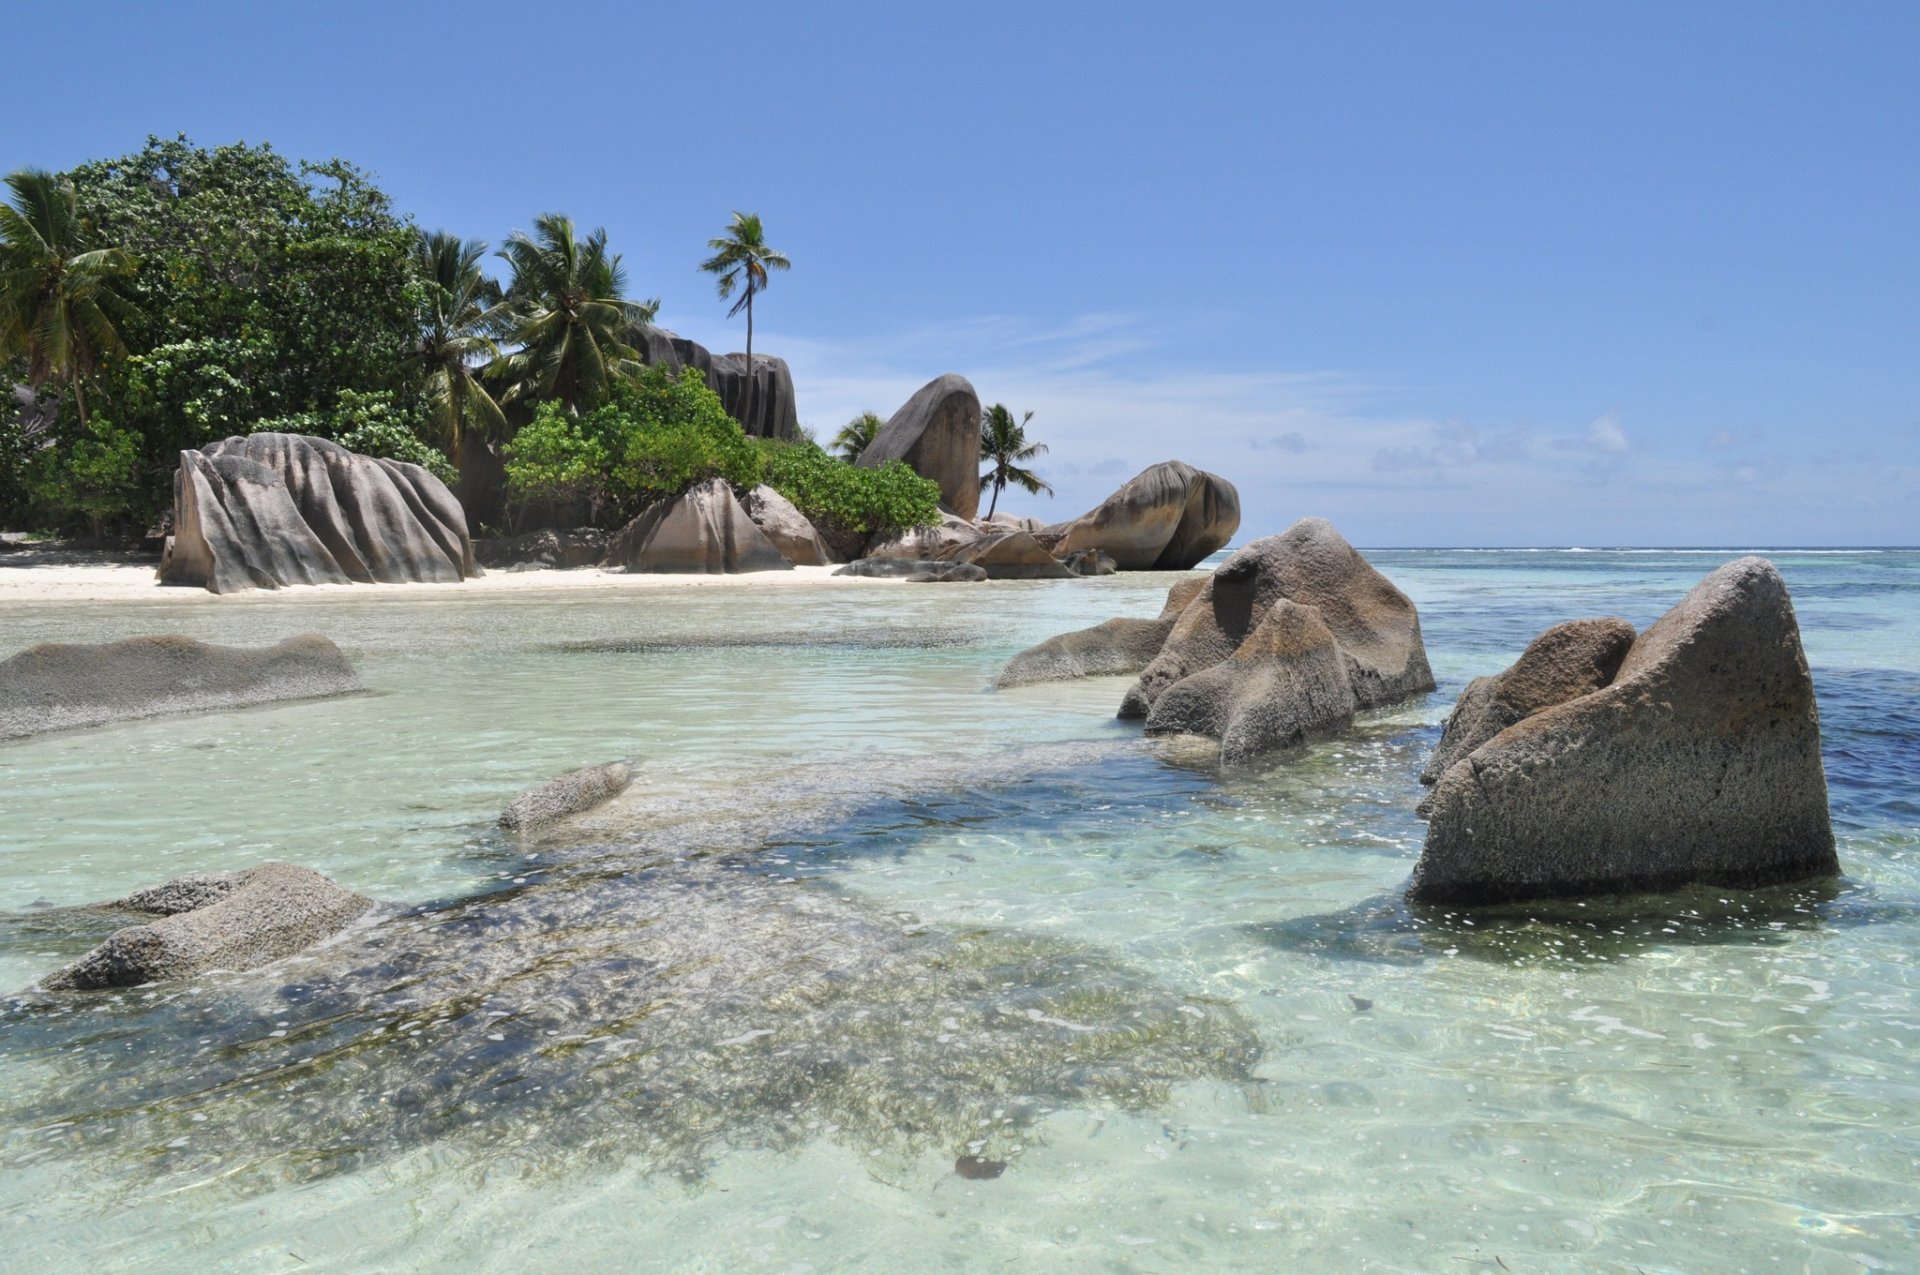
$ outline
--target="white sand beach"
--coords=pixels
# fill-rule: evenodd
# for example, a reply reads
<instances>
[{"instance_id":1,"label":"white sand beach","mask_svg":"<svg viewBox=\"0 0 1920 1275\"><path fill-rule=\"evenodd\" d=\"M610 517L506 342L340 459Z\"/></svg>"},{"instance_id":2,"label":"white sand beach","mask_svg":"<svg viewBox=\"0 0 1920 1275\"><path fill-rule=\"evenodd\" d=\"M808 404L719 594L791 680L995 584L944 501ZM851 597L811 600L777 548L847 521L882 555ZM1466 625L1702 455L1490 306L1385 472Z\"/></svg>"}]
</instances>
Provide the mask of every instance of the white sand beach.
<instances>
[{"instance_id":1,"label":"white sand beach","mask_svg":"<svg viewBox=\"0 0 1920 1275\"><path fill-rule=\"evenodd\" d=\"M636 591L670 588L793 588L825 585L883 586L896 581L834 576L835 567L797 567L791 570L729 575L632 574L589 568L567 570L495 571L461 583L315 585L217 595L202 589L160 585L153 565L102 552L16 550L0 556L0 607L12 602L25 603L203 599L211 605L230 604L239 599L338 599L344 594L371 599L559 590Z\"/></svg>"}]
</instances>

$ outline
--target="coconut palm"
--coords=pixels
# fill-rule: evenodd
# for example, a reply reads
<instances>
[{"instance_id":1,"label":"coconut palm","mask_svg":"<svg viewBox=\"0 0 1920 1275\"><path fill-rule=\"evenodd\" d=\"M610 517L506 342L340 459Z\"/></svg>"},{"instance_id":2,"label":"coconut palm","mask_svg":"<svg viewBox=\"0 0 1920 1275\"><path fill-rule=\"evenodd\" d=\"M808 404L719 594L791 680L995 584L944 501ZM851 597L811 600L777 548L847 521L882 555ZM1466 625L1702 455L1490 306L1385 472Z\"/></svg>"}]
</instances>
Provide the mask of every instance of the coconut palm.
<instances>
[{"instance_id":1,"label":"coconut palm","mask_svg":"<svg viewBox=\"0 0 1920 1275\"><path fill-rule=\"evenodd\" d=\"M1000 492L1011 483L1032 494L1053 494L1053 489L1038 476L1017 464L1048 452L1045 444L1027 442L1025 427L1035 413L1028 410L1017 424L1010 410L997 403L982 412L980 449L982 460L991 466L981 477L982 484L992 484L993 494L987 517L992 518Z\"/></svg>"},{"instance_id":2,"label":"coconut palm","mask_svg":"<svg viewBox=\"0 0 1920 1275\"><path fill-rule=\"evenodd\" d=\"M872 443L885 423L873 412L866 412L853 419L835 435L830 446L836 455L849 463L855 462Z\"/></svg>"},{"instance_id":3,"label":"coconut palm","mask_svg":"<svg viewBox=\"0 0 1920 1275\"><path fill-rule=\"evenodd\" d=\"M483 436L503 436L507 425L500 407L475 372L501 355L492 337L505 323L506 308L500 286L479 269L488 246L479 240L462 240L443 231L428 233L418 231L413 248L413 261L424 288L420 336L403 364L420 370L426 378L430 419L442 435L456 468L460 465L467 432L476 427Z\"/></svg>"},{"instance_id":4,"label":"coconut palm","mask_svg":"<svg viewBox=\"0 0 1920 1275\"><path fill-rule=\"evenodd\" d=\"M616 378L638 372L641 356L624 341L631 330L654 320L659 301L635 302L625 298L626 275L619 255L607 252L605 229L596 229L582 242L570 218L548 213L535 219L533 236L516 230L498 254L510 264L514 273L506 294L515 349L504 357L501 367L508 384L503 400L556 399L578 414L604 403Z\"/></svg>"},{"instance_id":5,"label":"coconut palm","mask_svg":"<svg viewBox=\"0 0 1920 1275\"><path fill-rule=\"evenodd\" d=\"M117 325L138 312L116 289L137 270L136 258L122 248L100 245L92 226L81 216L73 183L43 170L25 169L7 176L11 202L0 205L0 359L17 356L25 363L27 382L36 389L50 382L74 390L82 431L87 430L86 381L108 360L128 353Z\"/></svg>"},{"instance_id":6,"label":"coconut palm","mask_svg":"<svg viewBox=\"0 0 1920 1275\"><path fill-rule=\"evenodd\" d=\"M755 380L752 361L753 303L755 296L768 285L769 270L788 270L791 263L785 255L767 246L759 214L734 211L727 235L708 241L716 255L701 263L700 269L716 275L718 295L724 302L740 287L742 295L728 312L729 319L745 310L747 318L746 358L748 388L745 413L748 422L752 419Z\"/></svg>"}]
</instances>

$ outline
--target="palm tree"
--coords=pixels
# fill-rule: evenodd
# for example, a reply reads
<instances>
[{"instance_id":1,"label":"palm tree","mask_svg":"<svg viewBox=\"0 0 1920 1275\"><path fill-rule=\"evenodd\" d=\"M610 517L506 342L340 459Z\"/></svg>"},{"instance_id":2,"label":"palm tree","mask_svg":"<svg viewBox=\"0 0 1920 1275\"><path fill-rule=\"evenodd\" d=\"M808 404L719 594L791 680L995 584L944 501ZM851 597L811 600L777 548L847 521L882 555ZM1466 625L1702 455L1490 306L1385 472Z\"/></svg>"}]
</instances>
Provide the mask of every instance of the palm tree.
<instances>
[{"instance_id":1,"label":"palm tree","mask_svg":"<svg viewBox=\"0 0 1920 1275\"><path fill-rule=\"evenodd\" d=\"M1024 428L1035 413L1028 411L1017 424L1009 409L997 403L982 412L980 450L983 461L990 463L990 468L981 475L981 482L992 484L993 494L987 517L992 518L999 494L1008 484L1017 485L1031 494L1053 494L1053 489L1032 471L1017 466L1016 462L1028 461L1048 451L1046 444L1027 442Z\"/></svg>"},{"instance_id":2,"label":"palm tree","mask_svg":"<svg viewBox=\"0 0 1920 1275\"><path fill-rule=\"evenodd\" d=\"M414 266L425 288L420 337L402 363L423 371L427 381L430 418L442 434L455 467L459 467L469 425L478 427L483 436L505 434L506 422L500 407L476 374L476 368L501 356L490 335L503 327L506 309L499 285L482 273L479 264L488 246L479 240L464 241L443 231L417 232L413 250Z\"/></svg>"},{"instance_id":3,"label":"palm tree","mask_svg":"<svg viewBox=\"0 0 1920 1275\"><path fill-rule=\"evenodd\" d=\"M884 423L877 415L871 412L866 412L853 419L835 435L831 443L832 450L843 460L852 463L871 445Z\"/></svg>"},{"instance_id":4,"label":"palm tree","mask_svg":"<svg viewBox=\"0 0 1920 1275\"><path fill-rule=\"evenodd\" d=\"M43 170L25 169L7 176L12 202L0 205L0 358L19 356L26 365L27 382L36 389L51 381L74 390L82 432L88 427L84 383L108 360L128 353L115 321L137 316L137 309L116 290L138 268L135 258L122 248L97 245L93 227L80 215L74 184Z\"/></svg>"},{"instance_id":5,"label":"palm tree","mask_svg":"<svg viewBox=\"0 0 1920 1275\"><path fill-rule=\"evenodd\" d=\"M502 367L510 385L503 399L557 398L576 414L604 403L615 378L639 371L640 355L624 341L630 330L654 320L659 301L633 302L623 296L627 279L619 255L607 252L605 229L595 229L584 242L578 239L571 219L557 213L536 217L534 236L515 230L499 254L514 270L505 298L512 314L512 339L518 348L504 358Z\"/></svg>"},{"instance_id":6,"label":"palm tree","mask_svg":"<svg viewBox=\"0 0 1920 1275\"><path fill-rule=\"evenodd\" d=\"M734 211L727 235L710 239L709 246L716 254L701 264L700 269L716 275L718 295L724 301L730 297L737 286L743 286L743 294L728 312L729 319L745 309L747 318L746 363L748 385L745 416L751 422L755 384L752 359L753 299L768 284L769 270L788 270L791 264L787 256L765 245L762 223L758 214Z\"/></svg>"}]
</instances>

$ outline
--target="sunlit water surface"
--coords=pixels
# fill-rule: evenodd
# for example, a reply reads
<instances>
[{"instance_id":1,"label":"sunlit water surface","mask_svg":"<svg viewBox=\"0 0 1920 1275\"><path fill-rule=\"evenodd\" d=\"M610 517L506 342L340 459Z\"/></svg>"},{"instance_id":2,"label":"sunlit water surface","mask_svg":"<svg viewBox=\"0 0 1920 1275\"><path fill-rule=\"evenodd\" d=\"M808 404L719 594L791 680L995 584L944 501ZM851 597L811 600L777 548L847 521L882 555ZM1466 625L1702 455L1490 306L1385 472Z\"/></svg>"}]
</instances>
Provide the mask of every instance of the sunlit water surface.
<instances>
[{"instance_id":1,"label":"sunlit water surface","mask_svg":"<svg viewBox=\"0 0 1920 1275\"><path fill-rule=\"evenodd\" d=\"M349 652L375 693L345 700L135 723L0 746L0 989L24 987L101 937L100 924L61 910L175 875L282 858L313 866L386 905L337 941L270 969L117 995L17 999L0 1007L0 1266L21 1270L736 1270L1835 1271L1920 1268L1920 553L1781 553L1819 690L1844 881L1755 894L1720 891L1473 916L1410 912L1399 899L1421 842L1415 774L1455 693L1558 619L1613 613L1647 624L1728 552L1371 552L1418 604L1440 691L1305 752L1223 776L1200 747L1146 743L1113 717L1124 679L993 693L990 678L1010 653L1058 630L1157 610L1171 576L988 586L656 591L629 596L203 598L0 610L0 648L168 631L246 644L320 630ZM519 791L559 771L623 756L639 764L635 788L572 835L534 844L503 839L492 818Z\"/></svg>"}]
</instances>

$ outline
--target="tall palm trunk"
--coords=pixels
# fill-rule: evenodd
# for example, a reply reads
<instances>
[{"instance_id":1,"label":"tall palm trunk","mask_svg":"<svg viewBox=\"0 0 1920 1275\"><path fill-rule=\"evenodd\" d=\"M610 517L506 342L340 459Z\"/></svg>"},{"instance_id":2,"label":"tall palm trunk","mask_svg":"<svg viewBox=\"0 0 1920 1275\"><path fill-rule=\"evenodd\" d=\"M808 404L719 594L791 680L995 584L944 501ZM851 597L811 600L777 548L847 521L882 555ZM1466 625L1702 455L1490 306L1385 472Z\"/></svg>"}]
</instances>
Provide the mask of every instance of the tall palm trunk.
<instances>
[{"instance_id":1,"label":"tall palm trunk","mask_svg":"<svg viewBox=\"0 0 1920 1275\"><path fill-rule=\"evenodd\" d=\"M747 382L747 393L744 423L748 431L752 433L753 409L755 394L755 371L753 361L753 306L751 293L749 293L747 304L746 370Z\"/></svg>"},{"instance_id":2,"label":"tall palm trunk","mask_svg":"<svg viewBox=\"0 0 1920 1275\"><path fill-rule=\"evenodd\" d=\"M1004 485L1004 481L996 479L993 485L993 493L990 503L989 512L987 516L988 522L992 519L994 512L997 507L997 499Z\"/></svg>"}]
</instances>

